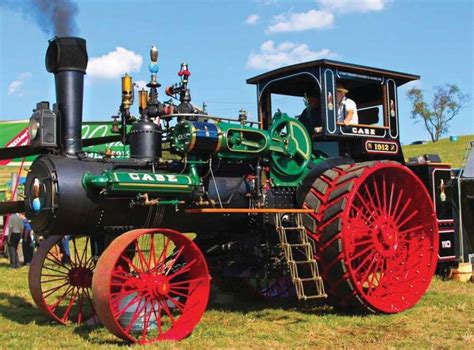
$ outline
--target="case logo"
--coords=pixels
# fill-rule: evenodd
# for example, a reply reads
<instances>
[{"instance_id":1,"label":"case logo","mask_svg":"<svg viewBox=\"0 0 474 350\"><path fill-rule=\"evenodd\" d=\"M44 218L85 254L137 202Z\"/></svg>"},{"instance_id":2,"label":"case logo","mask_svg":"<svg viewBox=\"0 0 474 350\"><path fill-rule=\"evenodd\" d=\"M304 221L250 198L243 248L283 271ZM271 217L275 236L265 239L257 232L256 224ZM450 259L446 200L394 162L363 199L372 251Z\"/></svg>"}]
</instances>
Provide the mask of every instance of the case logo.
<instances>
[{"instance_id":1,"label":"case logo","mask_svg":"<svg viewBox=\"0 0 474 350\"><path fill-rule=\"evenodd\" d=\"M364 128L353 127L352 129L352 133L356 134L367 135L376 135L375 131L374 129Z\"/></svg>"},{"instance_id":2,"label":"case logo","mask_svg":"<svg viewBox=\"0 0 474 350\"><path fill-rule=\"evenodd\" d=\"M178 177L177 179L176 175L161 174L138 173L128 173L129 176L131 180L136 181L141 181L156 182L154 181L163 182L178 182Z\"/></svg>"}]
</instances>

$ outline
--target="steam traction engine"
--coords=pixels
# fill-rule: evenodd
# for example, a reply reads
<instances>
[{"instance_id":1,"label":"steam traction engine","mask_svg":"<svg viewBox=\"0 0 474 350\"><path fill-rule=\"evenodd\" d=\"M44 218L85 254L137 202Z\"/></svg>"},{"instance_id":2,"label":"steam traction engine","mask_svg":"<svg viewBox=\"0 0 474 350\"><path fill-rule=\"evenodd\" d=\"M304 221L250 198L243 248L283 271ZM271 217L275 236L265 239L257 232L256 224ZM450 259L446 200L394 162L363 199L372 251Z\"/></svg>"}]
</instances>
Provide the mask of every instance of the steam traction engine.
<instances>
[{"instance_id":1,"label":"steam traction engine","mask_svg":"<svg viewBox=\"0 0 474 350\"><path fill-rule=\"evenodd\" d=\"M211 276L217 282L236 281L258 295L267 298L327 299L335 306L379 313L397 313L415 305L427 289L436 266L438 231L432 202L420 180L404 165L398 138L397 86L417 78L412 75L324 60L282 68L251 79L249 83L257 85L259 114L258 121L249 121L243 110L236 119L211 116L191 103L188 66L183 64L179 74L182 81L164 90L171 100L161 103L158 98L158 51L152 48L148 90L139 91L139 118L133 117L130 111L134 96L131 76L122 78L122 103L113 127L116 136L81 141L83 78L87 64L85 40L78 38L57 38L50 42L46 58L47 69L55 75L57 102L51 110L48 103L39 103L30 121L31 145L17 150L23 154L41 154L31 166L25 187L24 209L35 231L48 237L36 253L29 273L29 283L33 299L41 310L59 322L88 323L97 319L115 335L129 341L143 343L167 339L179 340L190 334L207 307ZM321 101L321 127L308 131L298 119L272 108L272 95L304 96L310 90L317 91ZM337 123L335 93L336 79L343 81L360 107L358 126ZM81 147L118 140L130 146L130 158L118 159L105 152L101 160L86 157ZM2 154L12 156L11 149Z\"/></svg>"}]
</instances>

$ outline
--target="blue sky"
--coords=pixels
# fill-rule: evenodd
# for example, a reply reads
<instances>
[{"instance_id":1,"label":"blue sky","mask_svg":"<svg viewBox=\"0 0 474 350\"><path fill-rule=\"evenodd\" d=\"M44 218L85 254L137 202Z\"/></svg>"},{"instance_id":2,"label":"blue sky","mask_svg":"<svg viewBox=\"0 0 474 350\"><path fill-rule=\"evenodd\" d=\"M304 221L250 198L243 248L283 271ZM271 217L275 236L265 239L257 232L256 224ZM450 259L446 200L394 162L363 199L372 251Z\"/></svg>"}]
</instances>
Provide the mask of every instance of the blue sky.
<instances>
[{"instance_id":1,"label":"blue sky","mask_svg":"<svg viewBox=\"0 0 474 350\"><path fill-rule=\"evenodd\" d=\"M106 120L116 113L120 102L120 76L126 71L137 81L148 81L148 52L151 44L156 44L160 53L158 77L163 86L159 96L164 99L163 87L178 81L177 73L181 62L188 62L192 74L190 80L193 102L198 105L205 101L211 114L236 117L240 108L246 108L251 115L256 115L256 96L254 87L245 83L246 79L275 67L325 57L343 61L421 75L421 79L416 85L429 91L436 84L455 83L466 93L474 96L473 39L474 8L472 0L392 0L330 0L296 1L271 0L235 1L161 1L84 0L76 2L78 9L76 20L79 35L87 39L90 61L85 90L84 120ZM30 17L0 5L0 120L28 119L37 101L44 100L54 101L54 79L44 68L44 56L48 40L52 35L42 31ZM409 118L409 104L405 95L407 88L401 88L399 92L401 121L401 140L405 143L430 137L421 124L414 124ZM473 106L472 101L451 124L450 134L474 134Z\"/></svg>"}]
</instances>

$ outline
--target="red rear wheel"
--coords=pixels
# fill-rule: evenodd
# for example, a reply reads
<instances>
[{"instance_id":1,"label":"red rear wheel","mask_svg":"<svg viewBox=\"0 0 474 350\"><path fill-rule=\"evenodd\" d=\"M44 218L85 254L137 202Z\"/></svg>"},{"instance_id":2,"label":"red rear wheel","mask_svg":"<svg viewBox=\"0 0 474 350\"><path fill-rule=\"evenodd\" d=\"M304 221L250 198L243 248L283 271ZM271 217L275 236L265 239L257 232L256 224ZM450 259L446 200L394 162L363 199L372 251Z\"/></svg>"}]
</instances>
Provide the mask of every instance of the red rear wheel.
<instances>
[{"instance_id":1,"label":"red rear wheel","mask_svg":"<svg viewBox=\"0 0 474 350\"><path fill-rule=\"evenodd\" d=\"M93 272L95 267L96 259L91 253L89 237L72 237L68 242L70 257L59 247L64 236L51 236L41 243L32 260L29 272L29 286L32 297L37 306L47 315L58 322L64 324L71 322L76 323L96 323L97 321L92 303L91 290Z\"/></svg>"},{"instance_id":2,"label":"red rear wheel","mask_svg":"<svg viewBox=\"0 0 474 350\"><path fill-rule=\"evenodd\" d=\"M200 320L206 308L210 290L210 278L206 262L202 254L193 241L176 231L164 229L141 229L127 232L113 241L101 256L98 262L92 285L94 302L99 317L104 326L120 338L137 343L147 343L162 340L179 340L189 335Z\"/></svg>"},{"instance_id":3,"label":"red rear wheel","mask_svg":"<svg viewBox=\"0 0 474 350\"><path fill-rule=\"evenodd\" d=\"M394 313L402 311L415 305L427 289L435 270L437 258L438 234L435 214L430 197L422 182L407 168L395 162L369 162L336 167L327 171L315 181L305 200L305 207L315 208L315 213L305 217L305 224L309 234L316 240L318 246L317 257L329 294L341 307L354 307L373 312Z\"/></svg>"}]
</instances>

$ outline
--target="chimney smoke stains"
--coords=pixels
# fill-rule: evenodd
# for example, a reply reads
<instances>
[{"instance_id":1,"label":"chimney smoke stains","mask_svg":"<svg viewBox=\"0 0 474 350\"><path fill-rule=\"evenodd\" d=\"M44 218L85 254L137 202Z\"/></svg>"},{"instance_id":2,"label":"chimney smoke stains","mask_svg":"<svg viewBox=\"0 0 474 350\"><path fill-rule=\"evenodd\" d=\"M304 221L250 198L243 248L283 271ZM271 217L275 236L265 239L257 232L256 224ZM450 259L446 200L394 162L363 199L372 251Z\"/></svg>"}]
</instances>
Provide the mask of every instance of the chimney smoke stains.
<instances>
[{"instance_id":1,"label":"chimney smoke stains","mask_svg":"<svg viewBox=\"0 0 474 350\"><path fill-rule=\"evenodd\" d=\"M7 0L0 2L0 7L4 7L16 11L22 12L25 17L34 20L41 30L49 36L66 36L77 35L78 33L76 22L76 17L79 12L79 8L75 2L70 0L38 0L16 1Z\"/></svg>"}]
</instances>

